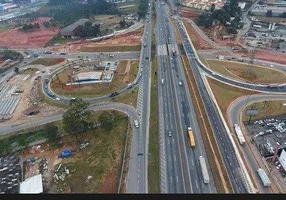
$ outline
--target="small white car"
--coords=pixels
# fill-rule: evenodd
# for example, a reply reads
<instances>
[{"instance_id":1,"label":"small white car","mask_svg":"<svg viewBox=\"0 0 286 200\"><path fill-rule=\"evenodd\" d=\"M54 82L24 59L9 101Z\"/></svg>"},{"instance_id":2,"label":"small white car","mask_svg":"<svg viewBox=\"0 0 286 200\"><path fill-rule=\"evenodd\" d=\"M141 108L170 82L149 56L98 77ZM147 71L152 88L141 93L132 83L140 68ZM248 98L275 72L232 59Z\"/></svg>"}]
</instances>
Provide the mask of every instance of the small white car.
<instances>
[{"instance_id":1,"label":"small white car","mask_svg":"<svg viewBox=\"0 0 286 200\"><path fill-rule=\"evenodd\" d=\"M274 68L274 66L272 65L269 66L272 68Z\"/></svg>"},{"instance_id":2,"label":"small white car","mask_svg":"<svg viewBox=\"0 0 286 200\"><path fill-rule=\"evenodd\" d=\"M179 86L182 86L182 82L180 80L179 82Z\"/></svg>"},{"instance_id":3,"label":"small white car","mask_svg":"<svg viewBox=\"0 0 286 200\"><path fill-rule=\"evenodd\" d=\"M60 98L57 97L56 100L59 101L60 101Z\"/></svg>"}]
</instances>

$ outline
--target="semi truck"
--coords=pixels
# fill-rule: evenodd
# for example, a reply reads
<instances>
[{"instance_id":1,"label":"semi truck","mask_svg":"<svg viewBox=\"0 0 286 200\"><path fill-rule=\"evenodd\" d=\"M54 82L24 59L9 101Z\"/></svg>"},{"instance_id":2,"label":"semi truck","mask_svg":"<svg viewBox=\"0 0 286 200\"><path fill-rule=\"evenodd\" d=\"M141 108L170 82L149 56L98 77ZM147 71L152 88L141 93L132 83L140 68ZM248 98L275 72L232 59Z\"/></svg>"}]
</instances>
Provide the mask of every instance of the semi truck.
<instances>
[{"instance_id":1,"label":"semi truck","mask_svg":"<svg viewBox=\"0 0 286 200\"><path fill-rule=\"evenodd\" d=\"M263 184L265 187L269 187L271 184L271 182L265 171L261 168L260 167L257 171L261 179Z\"/></svg>"},{"instance_id":2,"label":"semi truck","mask_svg":"<svg viewBox=\"0 0 286 200\"><path fill-rule=\"evenodd\" d=\"M239 125L238 124L234 124L234 128L239 141L242 146L245 142L246 142L241 130Z\"/></svg>"},{"instance_id":3,"label":"semi truck","mask_svg":"<svg viewBox=\"0 0 286 200\"><path fill-rule=\"evenodd\" d=\"M199 156L199 161L201 168L203 178L203 182L206 184L208 184L210 181L210 179L206 164L205 160L203 156Z\"/></svg>"},{"instance_id":4,"label":"semi truck","mask_svg":"<svg viewBox=\"0 0 286 200\"><path fill-rule=\"evenodd\" d=\"M188 131L187 129L188 133L189 141L191 147L194 148L195 146L195 140L193 132L191 127L188 127Z\"/></svg>"}]
</instances>

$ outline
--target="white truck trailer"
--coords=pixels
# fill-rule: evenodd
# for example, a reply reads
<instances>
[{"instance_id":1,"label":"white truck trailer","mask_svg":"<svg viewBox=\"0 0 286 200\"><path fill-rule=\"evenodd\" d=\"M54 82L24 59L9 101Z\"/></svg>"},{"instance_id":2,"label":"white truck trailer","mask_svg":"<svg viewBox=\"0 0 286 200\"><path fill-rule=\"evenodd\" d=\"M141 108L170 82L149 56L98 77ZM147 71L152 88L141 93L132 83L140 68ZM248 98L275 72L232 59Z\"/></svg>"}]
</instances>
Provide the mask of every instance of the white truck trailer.
<instances>
[{"instance_id":1,"label":"white truck trailer","mask_svg":"<svg viewBox=\"0 0 286 200\"><path fill-rule=\"evenodd\" d=\"M207 184L210 182L210 178L208 172L205 160L203 156L199 156L199 161L201 168L203 179L204 183Z\"/></svg>"},{"instance_id":2,"label":"white truck trailer","mask_svg":"<svg viewBox=\"0 0 286 200\"><path fill-rule=\"evenodd\" d=\"M238 124L234 124L234 128L239 141L242 146L245 142L246 142L241 130Z\"/></svg>"},{"instance_id":3,"label":"white truck trailer","mask_svg":"<svg viewBox=\"0 0 286 200\"><path fill-rule=\"evenodd\" d=\"M264 186L267 187L269 187L271 183L271 182L265 171L261 168L260 167L257 171L262 181Z\"/></svg>"}]
</instances>

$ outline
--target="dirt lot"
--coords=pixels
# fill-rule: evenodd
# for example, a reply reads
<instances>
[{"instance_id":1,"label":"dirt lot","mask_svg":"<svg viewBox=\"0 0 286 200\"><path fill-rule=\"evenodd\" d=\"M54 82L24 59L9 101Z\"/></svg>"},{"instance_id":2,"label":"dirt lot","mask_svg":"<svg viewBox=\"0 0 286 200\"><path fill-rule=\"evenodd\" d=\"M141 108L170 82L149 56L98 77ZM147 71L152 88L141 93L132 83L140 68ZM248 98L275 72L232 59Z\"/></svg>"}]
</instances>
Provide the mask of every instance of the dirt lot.
<instances>
[{"instance_id":1,"label":"dirt lot","mask_svg":"<svg viewBox=\"0 0 286 200\"><path fill-rule=\"evenodd\" d=\"M141 28L136 31L131 32L124 34L119 35L114 37L114 38L109 39L95 42L88 42L84 41L70 42L62 45L51 47L48 48L53 51L64 52L68 52L72 53L81 51L81 49L88 48L101 48L109 46L120 46L118 47L125 46L133 46L140 45L141 43L141 38L143 34L143 28Z\"/></svg>"},{"instance_id":2,"label":"dirt lot","mask_svg":"<svg viewBox=\"0 0 286 200\"><path fill-rule=\"evenodd\" d=\"M18 30L18 28L12 29L13 30L4 31L0 33L0 46L5 46L9 48L33 48L44 47L45 44L56 35L59 33L59 29L53 29L55 30L49 29L45 29L42 24L40 24L41 29L38 31L31 32L25 33ZM38 18L38 19L30 23L41 23L48 20L51 18Z\"/></svg>"},{"instance_id":3,"label":"dirt lot","mask_svg":"<svg viewBox=\"0 0 286 200\"><path fill-rule=\"evenodd\" d=\"M59 79L62 85L55 77L51 85L54 92L60 95L66 96L81 97L95 97L104 95L109 94L125 87L131 82L135 79L138 72L138 68L139 62L138 60L134 61L121 61L118 67L111 83L105 83L89 84L78 86L70 87L72 86L65 86L69 79L67 74L72 74L73 69L68 69L58 74ZM87 71L85 67L80 70Z\"/></svg>"},{"instance_id":4,"label":"dirt lot","mask_svg":"<svg viewBox=\"0 0 286 200\"><path fill-rule=\"evenodd\" d=\"M192 40L194 47L198 50L208 49L212 49L213 47L197 33L190 23L189 23L185 20L183 21L189 35Z\"/></svg>"},{"instance_id":5,"label":"dirt lot","mask_svg":"<svg viewBox=\"0 0 286 200\"><path fill-rule=\"evenodd\" d=\"M119 117L114 128L110 132L100 128L97 128L93 131L77 136L66 136L53 143L46 143L40 146L40 148L30 148L24 155L24 160L28 160L31 156L37 158L35 163L33 166L30 162L26 162L25 167L26 169L25 178L38 174L42 172L43 176L44 192L53 193L116 193L118 188L122 161L122 154L124 149L125 137L127 129L128 121L122 114L116 113ZM65 159L58 158L59 154L65 150L72 150L72 156ZM47 170L39 166L42 159L46 159ZM80 144L87 142L89 143L87 147L81 149ZM65 176L63 180L55 178L55 172L59 178L63 173ZM61 168L57 171L59 167Z\"/></svg>"},{"instance_id":6,"label":"dirt lot","mask_svg":"<svg viewBox=\"0 0 286 200\"><path fill-rule=\"evenodd\" d=\"M181 10L179 11L181 16L189 18L193 20L196 20L197 18L200 14L201 13L191 10L183 9L179 9Z\"/></svg>"}]
</instances>

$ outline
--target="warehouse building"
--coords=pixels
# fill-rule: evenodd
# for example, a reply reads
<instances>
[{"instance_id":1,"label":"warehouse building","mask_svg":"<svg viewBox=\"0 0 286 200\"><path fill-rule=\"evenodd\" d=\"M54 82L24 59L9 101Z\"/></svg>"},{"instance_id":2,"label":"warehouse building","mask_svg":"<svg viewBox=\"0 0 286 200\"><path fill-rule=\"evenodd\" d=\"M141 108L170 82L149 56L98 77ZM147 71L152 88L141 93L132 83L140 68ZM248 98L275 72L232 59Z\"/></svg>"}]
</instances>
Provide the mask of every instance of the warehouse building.
<instances>
[{"instance_id":1,"label":"warehouse building","mask_svg":"<svg viewBox=\"0 0 286 200\"><path fill-rule=\"evenodd\" d=\"M42 174L39 174L32 177L31 177L20 183L20 194L36 194L43 193L43 187L42 178Z\"/></svg>"},{"instance_id":2,"label":"warehouse building","mask_svg":"<svg viewBox=\"0 0 286 200\"><path fill-rule=\"evenodd\" d=\"M102 73L103 72L81 72L83 73L79 73L76 77L76 81L78 82L91 81L99 81L101 79Z\"/></svg>"},{"instance_id":3,"label":"warehouse building","mask_svg":"<svg viewBox=\"0 0 286 200\"><path fill-rule=\"evenodd\" d=\"M78 26L83 25L87 22L90 21L90 20L83 18L66 27L61 30L60 33L61 36L67 38L74 38L74 36L75 38L74 31Z\"/></svg>"}]
</instances>

